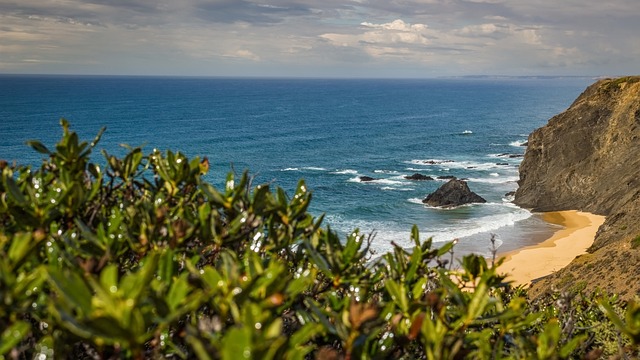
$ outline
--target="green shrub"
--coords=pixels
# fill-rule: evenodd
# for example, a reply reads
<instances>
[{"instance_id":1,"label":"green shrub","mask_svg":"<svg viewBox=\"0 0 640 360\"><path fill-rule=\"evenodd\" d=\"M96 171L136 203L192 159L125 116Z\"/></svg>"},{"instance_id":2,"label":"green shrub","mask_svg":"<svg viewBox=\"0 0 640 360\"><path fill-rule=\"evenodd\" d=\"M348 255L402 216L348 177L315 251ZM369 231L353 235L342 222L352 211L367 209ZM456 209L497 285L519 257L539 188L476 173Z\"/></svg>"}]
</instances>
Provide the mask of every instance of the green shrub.
<instances>
[{"instance_id":1,"label":"green shrub","mask_svg":"<svg viewBox=\"0 0 640 360\"><path fill-rule=\"evenodd\" d=\"M631 248L634 249L638 248L640 245L640 234L631 241Z\"/></svg>"},{"instance_id":2,"label":"green shrub","mask_svg":"<svg viewBox=\"0 0 640 360\"><path fill-rule=\"evenodd\" d=\"M221 190L201 178L208 169L208 160L188 159L180 153L154 151L145 156L141 148L133 148L121 159L104 152L104 166L89 159L103 131L91 143L81 142L63 119L63 136L52 151L35 140L28 144L47 157L39 167L0 165L0 358L63 358L302 359L332 357L345 359L562 358L579 357L599 351L612 340L594 338L605 318L593 299L567 305L556 302L530 307L523 288L512 288L494 265L475 255L464 256L457 271L448 264L454 243L435 249L430 239L422 240L415 226L411 233L412 247L408 249L395 245L393 251L373 260L369 247L372 237L355 230L344 240L307 212L312 196L303 180L292 197L265 184L252 187L248 174L229 174ZM626 321L620 320L613 306L603 302L599 304L632 345L637 344L636 307L631 306Z\"/></svg>"}]
</instances>

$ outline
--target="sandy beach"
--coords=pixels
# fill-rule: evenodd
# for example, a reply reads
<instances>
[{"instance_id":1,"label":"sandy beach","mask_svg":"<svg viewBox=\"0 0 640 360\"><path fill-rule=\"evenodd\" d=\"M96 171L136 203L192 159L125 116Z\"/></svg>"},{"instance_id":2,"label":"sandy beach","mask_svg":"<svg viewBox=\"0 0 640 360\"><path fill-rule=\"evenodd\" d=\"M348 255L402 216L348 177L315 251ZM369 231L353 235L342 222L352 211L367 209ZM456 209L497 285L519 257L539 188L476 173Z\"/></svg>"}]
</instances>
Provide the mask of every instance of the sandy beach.
<instances>
[{"instance_id":1,"label":"sandy beach","mask_svg":"<svg viewBox=\"0 0 640 360\"><path fill-rule=\"evenodd\" d=\"M555 232L553 236L539 244L501 255L507 259L500 268L502 272L509 273L507 280L512 281L517 285L527 285L533 280L550 274L566 266L576 257L584 253L593 242L598 228L604 221L606 217L577 211L544 212L542 216L545 221L563 226L561 230Z\"/></svg>"}]
</instances>

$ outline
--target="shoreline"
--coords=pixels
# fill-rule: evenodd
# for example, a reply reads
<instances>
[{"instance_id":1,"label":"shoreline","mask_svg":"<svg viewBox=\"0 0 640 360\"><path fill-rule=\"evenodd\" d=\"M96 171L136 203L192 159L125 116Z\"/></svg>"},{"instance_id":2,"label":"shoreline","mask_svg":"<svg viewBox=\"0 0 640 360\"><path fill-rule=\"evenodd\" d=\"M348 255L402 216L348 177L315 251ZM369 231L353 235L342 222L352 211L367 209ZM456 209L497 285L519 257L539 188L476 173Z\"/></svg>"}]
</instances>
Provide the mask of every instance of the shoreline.
<instances>
[{"instance_id":1,"label":"shoreline","mask_svg":"<svg viewBox=\"0 0 640 360\"><path fill-rule=\"evenodd\" d=\"M549 223L564 226L549 238L538 244L526 247L498 255L505 258L505 262L499 267L500 272L508 274L506 281L510 281L515 285L529 285L535 280L551 274L565 267L576 257L586 253L586 249L592 245L597 231L604 221L606 217L573 210L541 213L543 220Z\"/></svg>"}]
</instances>

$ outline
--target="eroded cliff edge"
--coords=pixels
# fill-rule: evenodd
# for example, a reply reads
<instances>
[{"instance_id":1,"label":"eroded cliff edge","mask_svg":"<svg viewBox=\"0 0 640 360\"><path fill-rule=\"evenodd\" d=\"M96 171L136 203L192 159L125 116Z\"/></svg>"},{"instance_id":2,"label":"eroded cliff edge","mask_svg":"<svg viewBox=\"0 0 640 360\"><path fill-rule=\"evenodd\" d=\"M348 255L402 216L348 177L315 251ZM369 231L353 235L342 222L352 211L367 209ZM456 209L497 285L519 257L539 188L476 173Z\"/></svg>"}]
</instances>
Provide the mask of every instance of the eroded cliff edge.
<instances>
[{"instance_id":1,"label":"eroded cliff edge","mask_svg":"<svg viewBox=\"0 0 640 360\"><path fill-rule=\"evenodd\" d=\"M538 211L580 210L606 216L606 221L599 229L594 243L586 255L578 257L566 268L536 283L531 290L534 296L551 288L562 289L569 285L583 287L592 290L598 288L630 297L640 292L640 77L600 80L586 89L566 111L550 119L547 125L534 131L529 137L527 150L520 168L519 188L515 196L515 204Z\"/></svg>"}]
</instances>

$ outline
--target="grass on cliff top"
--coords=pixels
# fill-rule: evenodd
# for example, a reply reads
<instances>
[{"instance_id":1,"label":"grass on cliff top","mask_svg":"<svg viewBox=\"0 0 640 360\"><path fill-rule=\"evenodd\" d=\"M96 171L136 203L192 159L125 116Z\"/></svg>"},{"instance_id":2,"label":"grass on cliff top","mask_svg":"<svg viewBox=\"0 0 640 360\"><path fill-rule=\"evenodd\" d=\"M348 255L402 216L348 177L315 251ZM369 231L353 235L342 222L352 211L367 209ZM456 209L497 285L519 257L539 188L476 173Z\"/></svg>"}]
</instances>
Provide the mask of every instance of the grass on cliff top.
<instances>
[{"instance_id":1,"label":"grass on cliff top","mask_svg":"<svg viewBox=\"0 0 640 360\"><path fill-rule=\"evenodd\" d=\"M627 77L623 77L614 79L610 79L610 80L607 84L603 86L603 89L608 92L612 90L616 90L621 88L623 84L632 84L640 81L640 76L625 76Z\"/></svg>"}]
</instances>

